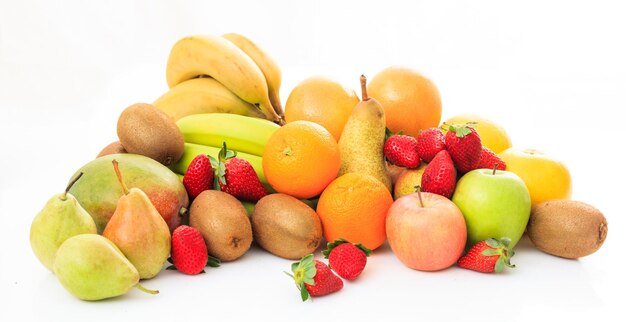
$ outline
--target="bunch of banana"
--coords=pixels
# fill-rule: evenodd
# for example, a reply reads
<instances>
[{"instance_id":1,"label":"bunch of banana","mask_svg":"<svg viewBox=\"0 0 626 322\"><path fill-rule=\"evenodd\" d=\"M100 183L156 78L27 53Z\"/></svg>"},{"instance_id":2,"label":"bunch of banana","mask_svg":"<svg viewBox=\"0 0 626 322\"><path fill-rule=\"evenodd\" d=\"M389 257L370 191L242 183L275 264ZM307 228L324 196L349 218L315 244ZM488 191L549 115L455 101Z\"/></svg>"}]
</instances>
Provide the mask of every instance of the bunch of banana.
<instances>
[{"instance_id":1,"label":"bunch of banana","mask_svg":"<svg viewBox=\"0 0 626 322\"><path fill-rule=\"evenodd\" d=\"M167 62L166 77L170 90L154 102L156 106L176 120L188 115L203 113L229 113L267 119L278 124L284 124L282 105L280 104L279 90L281 83L281 71L274 61L250 40L239 34L230 33L222 36L200 35L186 37L176 42L171 51Z\"/></svg>"},{"instance_id":2,"label":"bunch of banana","mask_svg":"<svg viewBox=\"0 0 626 322\"><path fill-rule=\"evenodd\" d=\"M280 126L265 119L249 117L235 114L217 113L206 113L189 115L181 118L176 123L184 137L185 143L184 153L180 160L172 166L172 170L183 176L191 162L199 153L209 155L217 159L220 150L225 142L228 149L236 151L237 157L247 160L252 165L260 180L267 188L269 186L263 172L262 157L268 139Z\"/></svg>"}]
</instances>

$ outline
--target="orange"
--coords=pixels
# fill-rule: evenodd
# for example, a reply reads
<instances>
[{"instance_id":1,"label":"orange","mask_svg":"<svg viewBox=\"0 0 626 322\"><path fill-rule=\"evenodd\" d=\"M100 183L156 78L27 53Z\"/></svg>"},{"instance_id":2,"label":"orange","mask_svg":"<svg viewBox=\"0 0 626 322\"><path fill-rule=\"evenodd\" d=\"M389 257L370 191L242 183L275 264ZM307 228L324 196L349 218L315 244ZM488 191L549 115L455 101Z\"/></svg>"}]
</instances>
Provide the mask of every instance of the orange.
<instances>
[{"instance_id":1,"label":"orange","mask_svg":"<svg viewBox=\"0 0 626 322\"><path fill-rule=\"evenodd\" d=\"M334 80L320 76L316 76L304 80L293 89L288 98L285 107L285 119L287 123L299 120L308 120L319 124L326 128L334 137L338 142L345 125L354 108L359 101L359 99L354 90L346 88Z\"/></svg>"},{"instance_id":2,"label":"orange","mask_svg":"<svg viewBox=\"0 0 626 322\"><path fill-rule=\"evenodd\" d=\"M324 236L327 241L332 241L342 238L354 243L360 243L372 250L379 247L386 239L386 232L385 225L387 212L393 202L393 198L385 185L372 176L358 173L347 173L331 182L319 198L317 212L322 222Z\"/></svg>"},{"instance_id":3,"label":"orange","mask_svg":"<svg viewBox=\"0 0 626 322\"><path fill-rule=\"evenodd\" d=\"M475 128L481 139L482 144L491 150L496 154L513 146L510 139L503 127L486 118L472 114L461 114L445 120L445 123L449 125L456 124L465 124L471 122L477 122Z\"/></svg>"},{"instance_id":4,"label":"orange","mask_svg":"<svg viewBox=\"0 0 626 322\"><path fill-rule=\"evenodd\" d=\"M287 124L275 131L267 141L262 159L263 170L265 176L272 188L279 192L284 193L302 199L306 199L319 195L330 182L336 178L341 164L338 144L330 132L320 125L309 121L296 121Z\"/></svg>"},{"instance_id":5,"label":"orange","mask_svg":"<svg viewBox=\"0 0 626 322\"><path fill-rule=\"evenodd\" d=\"M510 148L498 154L506 164L506 170L517 174L525 183L530 193L532 205L535 205L544 201L558 199L570 199L572 187L570 173L567 167L560 161L552 157L537 150L531 149L522 150L515 148Z\"/></svg>"},{"instance_id":6,"label":"orange","mask_svg":"<svg viewBox=\"0 0 626 322\"><path fill-rule=\"evenodd\" d=\"M375 98L384 107L387 127L394 133L401 131L416 138L420 130L438 126L441 120L441 99L437 88L432 81L412 69L400 67L390 67L378 73L369 83L367 89L369 96Z\"/></svg>"}]
</instances>

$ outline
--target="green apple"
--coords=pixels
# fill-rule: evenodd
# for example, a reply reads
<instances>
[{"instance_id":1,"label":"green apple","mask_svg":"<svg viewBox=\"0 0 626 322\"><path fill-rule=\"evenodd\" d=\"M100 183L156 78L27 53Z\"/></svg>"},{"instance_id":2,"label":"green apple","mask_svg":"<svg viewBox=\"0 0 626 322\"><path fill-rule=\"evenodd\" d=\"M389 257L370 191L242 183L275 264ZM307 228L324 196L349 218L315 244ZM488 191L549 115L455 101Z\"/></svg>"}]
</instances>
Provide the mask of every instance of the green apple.
<instances>
[{"instance_id":1,"label":"green apple","mask_svg":"<svg viewBox=\"0 0 626 322\"><path fill-rule=\"evenodd\" d=\"M464 215L467 226L467 242L466 247L470 247L479 242L486 239L507 237L511 239L510 248L514 247L522 236L529 219L531 207L531 201L529 191L521 178L512 172L486 169L478 169L469 172L459 179L452 200L459 208Z\"/></svg>"}]
</instances>

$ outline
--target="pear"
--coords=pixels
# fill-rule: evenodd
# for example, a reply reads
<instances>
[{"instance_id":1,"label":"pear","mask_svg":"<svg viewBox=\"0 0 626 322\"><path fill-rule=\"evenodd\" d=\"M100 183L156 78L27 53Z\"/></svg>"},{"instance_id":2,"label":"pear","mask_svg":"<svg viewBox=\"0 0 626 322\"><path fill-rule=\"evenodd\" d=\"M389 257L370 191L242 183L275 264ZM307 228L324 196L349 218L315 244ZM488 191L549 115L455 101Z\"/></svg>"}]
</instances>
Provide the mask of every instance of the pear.
<instances>
[{"instance_id":1,"label":"pear","mask_svg":"<svg viewBox=\"0 0 626 322\"><path fill-rule=\"evenodd\" d=\"M353 172L371 175L383 183L391 192L392 182L385 165L383 150L385 138L386 122L384 109L376 99L368 97L366 87L366 77L361 74L362 101L357 104L351 114L344 128L338 143L341 156L341 165L338 176Z\"/></svg>"},{"instance_id":2,"label":"pear","mask_svg":"<svg viewBox=\"0 0 626 322\"><path fill-rule=\"evenodd\" d=\"M80 234L67 239L59 249L53 267L55 273L62 285L72 294L80 299L92 301L123 295L133 287L154 295L159 292L148 290L138 284L140 279L138 271L119 249L116 245L101 235L95 234Z\"/></svg>"},{"instance_id":3,"label":"pear","mask_svg":"<svg viewBox=\"0 0 626 322\"><path fill-rule=\"evenodd\" d=\"M167 224L145 193L139 188L128 188L124 183L116 160L112 160L118 180L122 187L124 195L119 198L116 209L102 234L118 246L122 252L137 269L141 279L148 279L157 275L161 270L170 253L171 243L171 235Z\"/></svg>"},{"instance_id":4,"label":"pear","mask_svg":"<svg viewBox=\"0 0 626 322\"><path fill-rule=\"evenodd\" d=\"M39 261L47 268L52 271L55 255L58 249L65 240L73 236L80 234L97 232L96 224L88 212L82 207L74 196L68 192L74 183L79 180L83 173L81 171L68 185L65 191L50 198L44 207L35 217L32 222L30 230L30 241L32 249Z\"/></svg>"}]
</instances>

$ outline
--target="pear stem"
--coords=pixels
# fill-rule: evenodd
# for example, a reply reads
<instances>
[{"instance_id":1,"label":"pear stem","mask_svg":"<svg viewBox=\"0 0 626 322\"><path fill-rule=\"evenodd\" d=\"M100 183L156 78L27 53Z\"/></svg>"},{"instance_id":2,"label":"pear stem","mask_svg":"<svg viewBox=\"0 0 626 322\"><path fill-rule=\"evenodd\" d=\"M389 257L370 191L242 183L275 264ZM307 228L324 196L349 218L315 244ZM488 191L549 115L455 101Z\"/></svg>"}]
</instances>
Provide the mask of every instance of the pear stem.
<instances>
[{"instance_id":1,"label":"pear stem","mask_svg":"<svg viewBox=\"0 0 626 322\"><path fill-rule=\"evenodd\" d=\"M366 82L367 80L364 74L360 76L360 80L362 95L362 101L366 101L369 100L368 93L367 95Z\"/></svg>"},{"instance_id":2,"label":"pear stem","mask_svg":"<svg viewBox=\"0 0 626 322\"><path fill-rule=\"evenodd\" d=\"M112 161L114 169L116 173L116 175L122 187L123 192L125 195L128 194L128 189L123 180L122 177L117 160L113 159L115 160Z\"/></svg>"},{"instance_id":3,"label":"pear stem","mask_svg":"<svg viewBox=\"0 0 626 322\"><path fill-rule=\"evenodd\" d=\"M500 164L496 162L494 165L492 175L495 175L496 173L496 171L499 165Z\"/></svg>"},{"instance_id":4,"label":"pear stem","mask_svg":"<svg viewBox=\"0 0 626 322\"><path fill-rule=\"evenodd\" d=\"M84 173L82 172L80 172L68 185L66 188L62 197L62 200L66 200L66 198L67 194L73 185L81 178Z\"/></svg>"},{"instance_id":5,"label":"pear stem","mask_svg":"<svg viewBox=\"0 0 626 322\"><path fill-rule=\"evenodd\" d=\"M419 201L421 207L424 208L423 200L422 197L421 193L422 189L420 185L416 186L416 192L418 193L418 197Z\"/></svg>"},{"instance_id":6,"label":"pear stem","mask_svg":"<svg viewBox=\"0 0 626 322\"><path fill-rule=\"evenodd\" d=\"M148 289L139 284L136 284L134 287L142 291L143 292L154 295L159 294L159 292L158 290L154 290Z\"/></svg>"}]
</instances>

